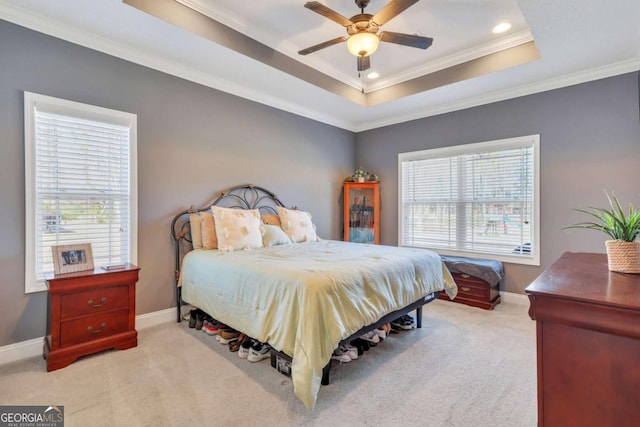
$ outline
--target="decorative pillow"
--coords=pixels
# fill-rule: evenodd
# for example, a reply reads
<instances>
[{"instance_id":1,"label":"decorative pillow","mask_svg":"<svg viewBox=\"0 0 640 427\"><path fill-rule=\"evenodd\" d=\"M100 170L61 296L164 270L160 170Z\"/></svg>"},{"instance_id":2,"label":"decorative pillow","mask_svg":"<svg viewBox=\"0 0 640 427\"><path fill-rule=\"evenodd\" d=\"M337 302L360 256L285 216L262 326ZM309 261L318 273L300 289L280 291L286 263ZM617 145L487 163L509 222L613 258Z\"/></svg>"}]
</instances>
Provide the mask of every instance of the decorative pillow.
<instances>
[{"instance_id":1,"label":"decorative pillow","mask_svg":"<svg viewBox=\"0 0 640 427\"><path fill-rule=\"evenodd\" d=\"M194 249L203 249L202 234L202 227L201 229L202 218L200 215L194 214L189 214L190 227L192 244Z\"/></svg>"},{"instance_id":2,"label":"decorative pillow","mask_svg":"<svg viewBox=\"0 0 640 427\"><path fill-rule=\"evenodd\" d=\"M213 214L205 212L201 212L201 217L202 247L204 249L218 249L218 241L216 231L215 223Z\"/></svg>"},{"instance_id":3,"label":"decorative pillow","mask_svg":"<svg viewBox=\"0 0 640 427\"><path fill-rule=\"evenodd\" d=\"M279 216L275 214L263 214L262 216L261 214L262 224L282 226L281 225L281 224Z\"/></svg>"},{"instance_id":4,"label":"decorative pillow","mask_svg":"<svg viewBox=\"0 0 640 427\"><path fill-rule=\"evenodd\" d=\"M293 242L290 239L282 229L279 225L270 225L266 224L262 226L264 232L262 236L263 244L265 247L269 247L278 245L289 244Z\"/></svg>"},{"instance_id":5,"label":"decorative pillow","mask_svg":"<svg viewBox=\"0 0 640 427\"><path fill-rule=\"evenodd\" d=\"M280 207L277 208L282 228L289 238L295 243L315 241L320 241L316 234L315 225L311 222L312 215L308 212L288 209Z\"/></svg>"},{"instance_id":6,"label":"decorative pillow","mask_svg":"<svg viewBox=\"0 0 640 427\"><path fill-rule=\"evenodd\" d=\"M212 210L215 224L219 250L224 252L238 250L245 250L255 248L263 247L261 229L260 215L258 210L247 210L228 208L213 206Z\"/></svg>"}]
</instances>

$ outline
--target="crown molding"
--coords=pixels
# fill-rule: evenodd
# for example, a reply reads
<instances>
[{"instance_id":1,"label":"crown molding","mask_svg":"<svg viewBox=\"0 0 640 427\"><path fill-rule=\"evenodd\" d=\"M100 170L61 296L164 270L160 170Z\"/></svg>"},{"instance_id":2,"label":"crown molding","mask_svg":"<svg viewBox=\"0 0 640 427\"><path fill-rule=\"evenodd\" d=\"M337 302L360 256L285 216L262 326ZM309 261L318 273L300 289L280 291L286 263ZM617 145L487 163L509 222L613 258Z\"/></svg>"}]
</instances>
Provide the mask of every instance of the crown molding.
<instances>
[{"instance_id":1,"label":"crown molding","mask_svg":"<svg viewBox=\"0 0 640 427\"><path fill-rule=\"evenodd\" d=\"M354 131L355 124L302 106L295 103L286 102L274 96L255 90L246 87L230 81L166 59L159 55L153 55L126 44L115 42L107 38L99 36L93 33L27 10L0 2L0 18L7 21L44 34L54 37L153 69L249 100L291 113L347 130Z\"/></svg>"},{"instance_id":2,"label":"crown molding","mask_svg":"<svg viewBox=\"0 0 640 427\"><path fill-rule=\"evenodd\" d=\"M369 83L365 86L365 92L369 93L426 75L451 67L517 46L533 41L533 37L529 30L525 30L518 33L515 33L490 42L481 44L465 50L429 62L409 69L403 72L397 73L387 78L383 78Z\"/></svg>"},{"instance_id":3,"label":"crown molding","mask_svg":"<svg viewBox=\"0 0 640 427\"><path fill-rule=\"evenodd\" d=\"M331 65L308 56L302 56L297 53L300 48L287 40L283 40L273 32L261 30L255 26L251 26L239 20L237 16L231 13L226 8L216 5L215 7L211 4L201 0L173 0L198 12L255 40L268 46L293 59L317 70L358 90L362 90L362 81L359 79L339 70Z\"/></svg>"},{"instance_id":4,"label":"crown molding","mask_svg":"<svg viewBox=\"0 0 640 427\"><path fill-rule=\"evenodd\" d=\"M370 93L460 64L532 41L533 37L529 30L524 30L517 33L510 34L495 40L477 45L459 52L417 66L374 81L361 80L339 70L327 63L298 55L297 51L301 48L288 41L284 40L272 31L265 31L241 21L238 16L230 12L222 6L214 6L209 2L202 0L173 0L179 3L256 40L257 40L297 61L314 68L358 90L364 89L365 93Z\"/></svg>"},{"instance_id":5,"label":"crown molding","mask_svg":"<svg viewBox=\"0 0 640 427\"><path fill-rule=\"evenodd\" d=\"M579 84L632 72L640 70L640 55L626 60L573 73L566 75L508 89L497 91L434 107L430 107L414 113L403 115L398 115L380 120L369 121L356 126L354 132L360 132L410 121L493 103Z\"/></svg>"},{"instance_id":6,"label":"crown molding","mask_svg":"<svg viewBox=\"0 0 640 427\"><path fill-rule=\"evenodd\" d=\"M307 108L295 103L290 103L259 91L253 90L232 82L163 58L158 55L151 55L139 49L101 37L89 32L15 6L4 3L0 0L0 19L58 38L181 78L188 80L243 98L294 114L353 132L360 132L491 103L546 91L640 70L640 53L635 57L611 64L505 90L501 90L438 106L426 108L409 114L394 115L383 119L364 122L356 122L345 120Z\"/></svg>"}]
</instances>

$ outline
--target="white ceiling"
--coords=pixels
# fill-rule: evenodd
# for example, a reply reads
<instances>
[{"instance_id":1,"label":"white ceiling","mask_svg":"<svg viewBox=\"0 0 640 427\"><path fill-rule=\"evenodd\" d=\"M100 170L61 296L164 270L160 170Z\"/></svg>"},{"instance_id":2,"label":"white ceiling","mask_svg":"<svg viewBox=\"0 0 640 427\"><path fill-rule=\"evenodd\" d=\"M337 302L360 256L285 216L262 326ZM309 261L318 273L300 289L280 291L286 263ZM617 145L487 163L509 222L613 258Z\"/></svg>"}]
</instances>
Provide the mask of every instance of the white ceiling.
<instances>
[{"instance_id":1,"label":"white ceiling","mask_svg":"<svg viewBox=\"0 0 640 427\"><path fill-rule=\"evenodd\" d=\"M357 89L374 90L483 55L532 40L530 31L514 0L423 0L409 8L383 26L381 30L421 35L434 38L433 46L425 50L383 43L372 57L372 71L377 71L382 77L374 81L358 78L355 58L348 51L345 44L336 45L307 56L297 55L298 50L338 37L347 35L346 30L338 24L303 7L305 0L273 0L261 2L206 0L176 0L264 44L339 80ZM348 18L361 12L353 0L322 0L321 3ZM501 21L512 22L512 28L506 35L494 35L490 29ZM373 15L385 6L389 0L371 0L365 12Z\"/></svg>"},{"instance_id":2,"label":"white ceiling","mask_svg":"<svg viewBox=\"0 0 640 427\"><path fill-rule=\"evenodd\" d=\"M115 0L0 0L0 18L85 46L278 108L353 131L359 131L628 72L640 69L640 0L422 0L383 26L383 30L423 35L434 38L433 46L425 50L384 43L372 57L372 68L383 75L374 83L357 78L355 59L342 43L304 57L297 55L297 50L346 34L341 26L303 7L305 0L236 1L212 0L179 0L185 4L278 51L351 86L371 91L510 46L533 39L540 54L539 60L400 98L370 107L365 107L317 86ZM349 18L359 12L352 0L320 0L324 4ZM504 36L491 35L490 28L503 19L510 19L515 27ZM388 0L372 0L365 12L375 14Z\"/></svg>"}]
</instances>

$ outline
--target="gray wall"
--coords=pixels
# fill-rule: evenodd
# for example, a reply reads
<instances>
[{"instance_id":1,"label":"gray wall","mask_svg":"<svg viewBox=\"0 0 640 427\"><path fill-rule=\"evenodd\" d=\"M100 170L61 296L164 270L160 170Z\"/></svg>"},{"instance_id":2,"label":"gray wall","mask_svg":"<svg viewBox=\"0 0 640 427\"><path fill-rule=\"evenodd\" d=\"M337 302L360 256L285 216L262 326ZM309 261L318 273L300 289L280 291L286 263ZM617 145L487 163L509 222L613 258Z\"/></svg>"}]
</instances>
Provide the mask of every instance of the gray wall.
<instances>
[{"instance_id":1,"label":"gray wall","mask_svg":"<svg viewBox=\"0 0 640 427\"><path fill-rule=\"evenodd\" d=\"M603 190L613 191L625 203L632 202L637 208L640 204L640 137L638 72L615 77L455 112L363 132L356 135L356 163L381 177L382 211L382 244L397 244L398 204L397 153L534 134L541 134L541 267L535 267L512 264L505 265L507 291L521 293L527 285L565 251L604 253L605 235L591 230L561 231L562 227L587 219L570 209L591 206L604 206L607 202Z\"/></svg>"},{"instance_id":2,"label":"gray wall","mask_svg":"<svg viewBox=\"0 0 640 427\"><path fill-rule=\"evenodd\" d=\"M353 171L355 154L353 133L261 105L4 22L0 20L0 178L0 223L4 226L0 242L0 346L44 336L46 324L46 293L24 295L24 189L23 90L133 113L138 115L139 231L138 263L142 268L137 290L137 315L172 307L174 299L173 268L169 224L174 214L191 205L204 205L225 188L252 182L274 191L283 202L312 212L320 237L340 238L339 197L343 178Z\"/></svg>"},{"instance_id":3,"label":"gray wall","mask_svg":"<svg viewBox=\"0 0 640 427\"><path fill-rule=\"evenodd\" d=\"M382 177L382 243L397 244L397 153L537 133L541 133L542 267L507 265L506 290L519 292L565 250L603 252L604 237L592 231L561 232L561 228L582 218L569 208L604 204L603 189L613 190L624 200L639 204L640 138L637 73L364 132L357 135L255 103L0 21L0 179L0 220L4 227L0 243L0 346L43 336L46 322L46 294L24 294L24 194L23 90L29 91L138 114L139 225L139 263L142 268L137 295L137 315L168 308L173 305L172 256L168 224L175 213L193 204L202 206L226 187L252 182L273 190L284 202L313 212L320 236L339 239L341 230L340 197L342 179L360 165Z\"/></svg>"}]
</instances>

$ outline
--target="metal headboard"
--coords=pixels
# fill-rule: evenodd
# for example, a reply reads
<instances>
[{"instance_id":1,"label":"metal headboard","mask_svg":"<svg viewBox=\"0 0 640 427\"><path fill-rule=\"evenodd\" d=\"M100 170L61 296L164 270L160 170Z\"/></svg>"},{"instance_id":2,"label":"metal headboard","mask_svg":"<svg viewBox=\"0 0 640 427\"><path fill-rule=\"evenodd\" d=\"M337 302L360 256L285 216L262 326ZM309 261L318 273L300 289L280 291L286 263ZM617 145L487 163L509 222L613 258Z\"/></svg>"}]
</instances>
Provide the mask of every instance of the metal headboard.
<instances>
[{"instance_id":1,"label":"metal headboard","mask_svg":"<svg viewBox=\"0 0 640 427\"><path fill-rule=\"evenodd\" d=\"M181 296L181 287L177 286L181 269L182 260L187 253L193 249L190 226L189 215L210 210L211 206L218 206L248 210L253 209L257 209L263 214L277 214L277 207L286 207L273 192L252 184L237 186L222 192L219 195L214 201L200 208L196 208L192 207L177 214L173 219L171 223L171 232L174 243L175 268L174 275L176 287L177 323L182 320L181 308L183 304Z\"/></svg>"}]
</instances>

